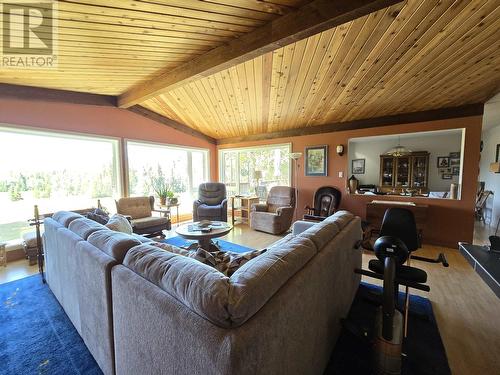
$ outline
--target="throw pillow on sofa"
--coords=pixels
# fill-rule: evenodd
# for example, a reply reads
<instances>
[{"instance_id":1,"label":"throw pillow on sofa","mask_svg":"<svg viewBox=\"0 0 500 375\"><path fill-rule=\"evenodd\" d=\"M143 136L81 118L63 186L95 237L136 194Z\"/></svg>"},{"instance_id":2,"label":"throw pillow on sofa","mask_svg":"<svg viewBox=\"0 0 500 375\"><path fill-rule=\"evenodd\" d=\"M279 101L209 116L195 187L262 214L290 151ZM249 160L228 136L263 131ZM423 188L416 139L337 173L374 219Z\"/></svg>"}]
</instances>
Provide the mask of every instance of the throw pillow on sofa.
<instances>
[{"instance_id":1,"label":"throw pillow on sofa","mask_svg":"<svg viewBox=\"0 0 500 375\"><path fill-rule=\"evenodd\" d=\"M193 258L202 263L211 266L226 276L230 277L233 273L250 260L262 254L267 251L267 249L255 250L244 253L237 253L226 251L222 251L210 252L200 248L190 251L163 243L155 242L149 243L164 250L180 255Z\"/></svg>"},{"instance_id":2,"label":"throw pillow on sofa","mask_svg":"<svg viewBox=\"0 0 500 375\"><path fill-rule=\"evenodd\" d=\"M109 220L105 226L114 231L120 232L128 234L132 234L133 230L131 225L127 218L125 216L118 214L114 214Z\"/></svg>"},{"instance_id":3,"label":"throw pillow on sofa","mask_svg":"<svg viewBox=\"0 0 500 375\"><path fill-rule=\"evenodd\" d=\"M87 218L97 222L104 225L107 224L110 218L108 214L104 211L98 208L86 214Z\"/></svg>"}]
</instances>

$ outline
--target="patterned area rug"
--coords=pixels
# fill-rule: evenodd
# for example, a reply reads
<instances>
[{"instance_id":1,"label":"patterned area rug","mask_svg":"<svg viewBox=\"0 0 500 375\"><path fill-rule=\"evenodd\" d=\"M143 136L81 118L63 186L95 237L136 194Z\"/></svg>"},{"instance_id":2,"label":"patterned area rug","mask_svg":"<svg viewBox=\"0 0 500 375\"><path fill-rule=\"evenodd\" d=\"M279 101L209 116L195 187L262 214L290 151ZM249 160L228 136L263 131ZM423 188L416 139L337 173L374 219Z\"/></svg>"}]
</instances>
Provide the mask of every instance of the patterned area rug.
<instances>
[{"instance_id":1,"label":"patterned area rug","mask_svg":"<svg viewBox=\"0 0 500 375\"><path fill-rule=\"evenodd\" d=\"M46 284L42 284L39 276L35 275L16 281L0 285L0 375L48 374L52 375L95 374L103 374L99 368L72 324ZM411 311L422 316L410 316L409 335L404 351L409 355L404 361L403 374L450 374L446 355L433 314L429 299L411 296ZM370 363L371 350L370 345L361 341L347 331L343 330L326 371L325 375L342 374L371 374ZM354 301L349 317L358 326L369 331L373 325L373 318L377 307L367 302L365 297L373 293L379 293L381 288L368 284L362 284Z\"/></svg>"}]
</instances>

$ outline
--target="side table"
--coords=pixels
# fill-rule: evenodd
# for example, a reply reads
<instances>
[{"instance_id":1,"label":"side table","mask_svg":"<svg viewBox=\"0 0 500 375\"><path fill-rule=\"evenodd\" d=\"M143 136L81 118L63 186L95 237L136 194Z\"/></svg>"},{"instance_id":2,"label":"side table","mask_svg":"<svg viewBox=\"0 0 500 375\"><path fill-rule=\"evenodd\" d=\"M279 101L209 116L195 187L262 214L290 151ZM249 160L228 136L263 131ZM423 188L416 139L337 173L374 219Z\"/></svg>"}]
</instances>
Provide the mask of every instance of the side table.
<instances>
[{"instance_id":1,"label":"side table","mask_svg":"<svg viewBox=\"0 0 500 375\"><path fill-rule=\"evenodd\" d=\"M231 205L231 209L232 223L234 225L238 217L240 222L245 223L250 220L250 213L252 205L259 202L261 198L254 196L230 196ZM239 199L241 203L240 207L235 206L235 199Z\"/></svg>"}]
</instances>

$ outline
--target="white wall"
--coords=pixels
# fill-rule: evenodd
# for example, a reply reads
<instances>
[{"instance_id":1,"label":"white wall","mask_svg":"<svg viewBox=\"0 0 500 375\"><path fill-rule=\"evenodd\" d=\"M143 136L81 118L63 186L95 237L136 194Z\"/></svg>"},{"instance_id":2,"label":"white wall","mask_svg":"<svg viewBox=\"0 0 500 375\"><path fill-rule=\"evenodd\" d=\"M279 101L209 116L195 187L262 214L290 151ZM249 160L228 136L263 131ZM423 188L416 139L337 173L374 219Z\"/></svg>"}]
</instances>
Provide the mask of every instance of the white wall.
<instances>
[{"instance_id":1,"label":"white wall","mask_svg":"<svg viewBox=\"0 0 500 375\"><path fill-rule=\"evenodd\" d=\"M496 151L496 145L500 143L500 124L484 130L482 135L483 145L483 150L481 154L480 169L480 173L479 180L485 182L485 189L490 190L494 192L494 196L489 199L487 203L487 216L491 215L493 219L491 222L495 226L500 215L500 173L493 173L489 171L490 162L491 163L495 161Z\"/></svg>"},{"instance_id":2,"label":"white wall","mask_svg":"<svg viewBox=\"0 0 500 375\"><path fill-rule=\"evenodd\" d=\"M437 156L449 156L449 152L460 152L461 148L462 130L454 130L456 131L431 132L401 136L401 144L413 151L426 151L430 153L429 164L429 191L449 191L451 183L459 183L459 176L453 176L453 180L446 180L442 179L437 166ZM389 138L384 136L367 139L350 139L348 152L349 156L349 177L352 173L352 159L365 159L365 174L356 174L355 177L360 180L360 184L379 184L380 160L380 156L398 144L398 138L393 136Z\"/></svg>"}]
</instances>

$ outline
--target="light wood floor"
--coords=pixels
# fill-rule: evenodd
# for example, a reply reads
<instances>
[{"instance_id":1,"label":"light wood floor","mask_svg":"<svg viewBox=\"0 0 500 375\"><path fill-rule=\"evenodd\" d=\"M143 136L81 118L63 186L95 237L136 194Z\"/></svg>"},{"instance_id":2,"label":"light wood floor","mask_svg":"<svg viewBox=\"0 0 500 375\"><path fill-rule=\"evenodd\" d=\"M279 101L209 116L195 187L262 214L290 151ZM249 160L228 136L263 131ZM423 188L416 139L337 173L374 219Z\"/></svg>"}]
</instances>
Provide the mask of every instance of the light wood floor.
<instances>
[{"instance_id":1,"label":"light wood floor","mask_svg":"<svg viewBox=\"0 0 500 375\"><path fill-rule=\"evenodd\" d=\"M428 283L431 288L431 293L418 293L431 299L440 331L447 353L452 373L458 375L482 374L487 375L500 374L500 301L476 273L456 249L452 249L426 245L418 253L423 256L435 257L440 252L445 252L451 267L445 269L441 265L419 262L413 264L423 269L428 273ZM250 230L246 225L237 225L231 233L223 238L229 241L253 248L263 248L276 241L280 237ZM28 267L26 260L9 263L7 268L0 267L0 283L27 276L37 272L37 266ZM372 254L367 253L362 256L365 269L369 260ZM479 231L477 235L478 240L484 237ZM375 283L374 279L364 279L368 282ZM175 235L173 230L166 235L171 236Z\"/></svg>"}]
</instances>

